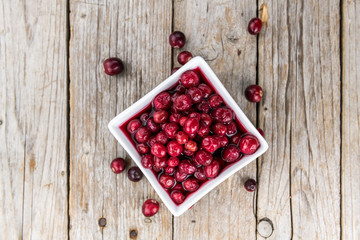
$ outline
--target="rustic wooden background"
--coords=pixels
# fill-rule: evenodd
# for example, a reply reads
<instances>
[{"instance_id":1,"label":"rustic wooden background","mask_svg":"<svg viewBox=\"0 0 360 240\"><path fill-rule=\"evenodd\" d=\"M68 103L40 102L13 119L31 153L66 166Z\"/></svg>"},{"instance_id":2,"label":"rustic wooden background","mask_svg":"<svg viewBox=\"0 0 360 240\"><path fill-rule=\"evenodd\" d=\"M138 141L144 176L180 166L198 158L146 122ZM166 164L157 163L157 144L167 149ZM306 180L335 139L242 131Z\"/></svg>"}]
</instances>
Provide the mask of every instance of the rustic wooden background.
<instances>
[{"instance_id":1,"label":"rustic wooden background","mask_svg":"<svg viewBox=\"0 0 360 240\"><path fill-rule=\"evenodd\" d=\"M1 0L0 5L0 200L1 207L0 222L1 239L129 239L131 231L137 234L133 239L192 239L265 239L262 235L272 223L273 232L269 239L360 239L360 21L360 0L266 0L270 19L257 38L247 33L248 20L257 15L257 9L264 0L156 0L78 0ZM107 129L107 123L115 116L157 85L169 75L176 62L177 51L170 48L167 37L174 29L183 31L188 39L185 49L205 58L252 122L263 129L270 147L264 156L237 173L206 196L182 216L174 218L162 203L158 215L148 219L141 214L141 205L145 199L158 197L146 179L136 184L127 180L126 174L114 175L108 167L112 158L126 154ZM124 73L117 77L106 76L102 69L102 60L116 55L124 60L126 67ZM246 85L260 83L266 94L258 106L245 100L243 93ZM247 193L241 185L247 177L257 178L259 185L257 193ZM99 226L99 218L106 218L106 227Z\"/></svg>"}]
</instances>

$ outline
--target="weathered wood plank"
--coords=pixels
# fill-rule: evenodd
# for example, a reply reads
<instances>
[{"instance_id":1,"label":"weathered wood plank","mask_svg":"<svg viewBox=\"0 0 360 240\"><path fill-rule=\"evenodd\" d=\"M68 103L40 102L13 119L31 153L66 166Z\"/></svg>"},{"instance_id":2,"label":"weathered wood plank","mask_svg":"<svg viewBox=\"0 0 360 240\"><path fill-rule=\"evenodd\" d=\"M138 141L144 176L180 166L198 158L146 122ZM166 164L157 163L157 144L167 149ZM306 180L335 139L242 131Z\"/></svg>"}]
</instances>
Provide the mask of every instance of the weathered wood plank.
<instances>
[{"instance_id":1,"label":"weathered wood plank","mask_svg":"<svg viewBox=\"0 0 360 240\"><path fill-rule=\"evenodd\" d=\"M275 231L271 239L288 239L292 237L298 239L332 239L340 237L340 188L339 184L340 162L340 48L339 29L339 1L313 1L299 2L267 1L269 10L269 24L260 35L259 50L259 81L264 87L266 93L264 100L260 106L260 125L265 128L266 136L272 144L269 152L264 156L259 170L260 180L258 210L258 218L267 217L273 220ZM289 202L289 191L292 196Z\"/></svg>"},{"instance_id":2,"label":"weathered wood plank","mask_svg":"<svg viewBox=\"0 0 360 240\"><path fill-rule=\"evenodd\" d=\"M163 204L158 214L149 221L142 215L141 210L142 203L148 198L160 199L146 179L136 183L129 182L126 172L116 176L111 171L109 165L112 159L117 156L126 156L125 152L106 128L110 120L145 94L167 77L171 70L171 49L168 43L168 37L171 31L171 22L172 6L171 1L112 1L90 1L84 2L70 1L71 39L70 51L71 65L71 138L70 217L71 226L70 237L76 239L128 239L130 230L136 229L138 233L138 239L171 239L172 229L172 219L171 214ZM118 56L125 62L125 71L119 77L111 77L104 75L102 67L102 60L112 56ZM101 216L107 219L107 225L102 230L98 225L98 220ZM127 156L128 163L134 165Z\"/></svg>"},{"instance_id":3,"label":"weathered wood plank","mask_svg":"<svg viewBox=\"0 0 360 240\"><path fill-rule=\"evenodd\" d=\"M1 206L0 223L1 239L66 239L68 230L67 195L67 153L66 149L67 129L67 53L66 0L52 1L0 1L0 108L0 172L0 202Z\"/></svg>"},{"instance_id":4,"label":"weathered wood plank","mask_svg":"<svg viewBox=\"0 0 360 240\"><path fill-rule=\"evenodd\" d=\"M184 31L188 41L184 49L191 51L194 56L203 56L248 117L255 123L256 119L256 105L248 102L245 98L243 92L247 86L256 82L256 38L247 32L247 26L249 19L256 14L256 3L252 1L184 1L176 0L174 4L174 30ZM174 239L256 239L256 221L253 212L253 194L245 191L242 185L244 180L249 177L256 178L256 163L255 161L220 185L201 200L190 210L183 215L174 219ZM179 51L175 51L174 62L176 62L176 56Z\"/></svg>"},{"instance_id":5,"label":"weathered wood plank","mask_svg":"<svg viewBox=\"0 0 360 240\"><path fill-rule=\"evenodd\" d=\"M342 191L342 239L360 239L360 173L360 166L359 162L360 156L360 96L359 92L360 84L360 70L359 66L360 60L360 51L359 47L360 43L360 6L358 1L343 1L342 4L343 17L342 24L342 171L341 175Z\"/></svg>"}]
</instances>

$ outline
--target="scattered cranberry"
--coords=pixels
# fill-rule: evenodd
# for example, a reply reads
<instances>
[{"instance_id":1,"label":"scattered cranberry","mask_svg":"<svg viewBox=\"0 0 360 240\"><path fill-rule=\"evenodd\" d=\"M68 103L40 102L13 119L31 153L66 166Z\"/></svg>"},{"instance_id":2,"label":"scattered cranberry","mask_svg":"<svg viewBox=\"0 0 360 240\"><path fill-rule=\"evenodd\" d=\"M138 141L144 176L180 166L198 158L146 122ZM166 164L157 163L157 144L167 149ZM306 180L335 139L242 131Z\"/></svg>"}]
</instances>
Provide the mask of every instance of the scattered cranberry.
<instances>
[{"instance_id":1,"label":"scattered cranberry","mask_svg":"<svg viewBox=\"0 0 360 240\"><path fill-rule=\"evenodd\" d=\"M171 193L171 197L175 203L180 204L184 202L185 198L185 196L181 191L177 190L173 190Z\"/></svg>"},{"instance_id":2,"label":"scattered cranberry","mask_svg":"<svg viewBox=\"0 0 360 240\"><path fill-rule=\"evenodd\" d=\"M141 154L145 154L149 152L150 150L149 146L145 144L141 143L142 144L139 144L136 146L139 153Z\"/></svg>"},{"instance_id":3,"label":"scattered cranberry","mask_svg":"<svg viewBox=\"0 0 360 240\"><path fill-rule=\"evenodd\" d=\"M243 136L239 143L240 151L245 154L250 155L248 154L252 154L258 149L259 145L258 139L255 136L248 134L244 136Z\"/></svg>"},{"instance_id":4,"label":"scattered cranberry","mask_svg":"<svg viewBox=\"0 0 360 240\"><path fill-rule=\"evenodd\" d=\"M155 122L153 118L150 118L147 122L147 127L152 133L156 133L160 131L160 126L159 124Z\"/></svg>"},{"instance_id":5,"label":"scattered cranberry","mask_svg":"<svg viewBox=\"0 0 360 240\"><path fill-rule=\"evenodd\" d=\"M252 192L256 190L257 185L256 181L252 179L248 179L244 184L244 186L247 191Z\"/></svg>"},{"instance_id":6,"label":"scattered cranberry","mask_svg":"<svg viewBox=\"0 0 360 240\"><path fill-rule=\"evenodd\" d=\"M223 150L222 155L222 159L225 161L230 163L233 162L237 161L240 157L241 155L239 147L236 145L231 145L233 144L229 145Z\"/></svg>"},{"instance_id":7,"label":"scattered cranberry","mask_svg":"<svg viewBox=\"0 0 360 240\"><path fill-rule=\"evenodd\" d=\"M183 52L180 52L177 58L178 62L182 65L186 64L187 62L193 58L192 54L190 52L186 51L181 51Z\"/></svg>"},{"instance_id":8,"label":"scattered cranberry","mask_svg":"<svg viewBox=\"0 0 360 240\"><path fill-rule=\"evenodd\" d=\"M156 200L150 199L149 199L145 201L142 207L142 212L145 217L151 217L155 215L159 210L160 205L159 204Z\"/></svg>"},{"instance_id":9,"label":"scattered cranberry","mask_svg":"<svg viewBox=\"0 0 360 240\"><path fill-rule=\"evenodd\" d=\"M230 123L233 119L233 112L229 109L225 107L220 107L215 109L214 109L211 115L215 121L220 122L225 124Z\"/></svg>"},{"instance_id":10,"label":"scattered cranberry","mask_svg":"<svg viewBox=\"0 0 360 240\"><path fill-rule=\"evenodd\" d=\"M165 110L159 110L154 113L153 118L156 123L165 123L167 120L169 116L169 113Z\"/></svg>"},{"instance_id":11,"label":"scattered cranberry","mask_svg":"<svg viewBox=\"0 0 360 240\"><path fill-rule=\"evenodd\" d=\"M174 74L178 69L179 71L179 67L176 67L172 69L171 74L171 75Z\"/></svg>"},{"instance_id":12,"label":"scattered cranberry","mask_svg":"<svg viewBox=\"0 0 360 240\"><path fill-rule=\"evenodd\" d=\"M136 182L140 181L143 176L143 174L140 169L141 168L135 167L131 167L128 171L128 176L129 180L134 181L132 182Z\"/></svg>"},{"instance_id":13,"label":"scattered cranberry","mask_svg":"<svg viewBox=\"0 0 360 240\"><path fill-rule=\"evenodd\" d=\"M223 102L222 98L217 94L213 94L215 95L210 96L209 100L208 100L211 107L214 108L219 107Z\"/></svg>"},{"instance_id":14,"label":"scattered cranberry","mask_svg":"<svg viewBox=\"0 0 360 240\"><path fill-rule=\"evenodd\" d=\"M178 166L178 168L179 172L188 174L188 175L192 174L196 171L196 167L189 161L187 160L183 160L183 162L182 160Z\"/></svg>"},{"instance_id":15,"label":"scattered cranberry","mask_svg":"<svg viewBox=\"0 0 360 240\"><path fill-rule=\"evenodd\" d=\"M163 145L157 142L151 147L151 153L155 156L160 158L166 156L167 150L166 152L166 147Z\"/></svg>"},{"instance_id":16,"label":"scattered cranberry","mask_svg":"<svg viewBox=\"0 0 360 240\"><path fill-rule=\"evenodd\" d=\"M125 167L125 160L122 158L118 158L114 159L111 163L111 167L112 171L116 174L118 174L124 171Z\"/></svg>"},{"instance_id":17,"label":"scattered cranberry","mask_svg":"<svg viewBox=\"0 0 360 240\"><path fill-rule=\"evenodd\" d=\"M127 131L131 134L133 133L142 126L142 125L139 119L134 119L130 121L127 126Z\"/></svg>"},{"instance_id":18,"label":"scattered cranberry","mask_svg":"<svg viewBox=\"0 0 360 240\"><path fill-rule=\"evenodd\" d=\"M157 168L161 169L167 166L167 159L168 161L167 157L154 157L154 164Z\"/></svg>"},{"instance_id":19,"label":"scattered cranberry","mask_svg":"<svg viewBox=\"0 0 360 240\"><path fill-rule=\"evenodd\" d=\"M139 128L135 135L135 138L138 143L144 143L148 141L151 135L150 131L145 127L140 127L142 128Z\"/></svg>"},{"instance_id":20,"label":"scattered cranberry","mask_svg":"<svg viewBox=\"0 0 360 240\"><path fill-rule=\"evenodd\" d=\"M256 102L256 103L260 101L263 95L263 91L261 87L257 85L251 85L247 87L245 91L245 95L248 101L252 102Z\"/></svg>"},{"instance_id":21,"label":"scattered cranberry","mask_svg":"<svg viewBox=\"0 0 360 240\"><path fill-rule=\"evenodd\" d=\"M169 37L169 42L171 46L171 47L176 48L181 48L185 45L186 41L186 37L185 36L182 32L178 31L174 31Z\"/></svg>"},{"instance_id":22,"label":"scattered cranberry","mask_svg":"<svg viewBox=\"0 0 360 240\"><path fill-rule=\"evenodd\" d=\"M204 171L205 175L209 178L214 178L219 174L220 170L220 165L219 161L215 160L213 160L209 165L204 167Z\"/></svg>"},{"instance_id":23,"label":"scattered cranberry","mask_svg":"<svg viewBox=\"0 0 360 240\"><path fill-rule=\"evenodd\" d=\"M199 182L194 178L189 178L183 182L183 186L186 191L192 192L196 191L199 187Z\"/></svg>"},{"instance_id":24,"label":"scattered cranberry","mask_svg":"<svg viewBox=\"0 0 360 240\"><path fill-rule=\"evenodd\" d=\"M198 163L204 166L207 166L212 162L213 158L212 154L204 150L199 150L196 154L195 158Z\"/></svg>"},{"instance_id":25,"label":"scattered cranberry","mask_svg":"<svg viewBox=\"0 0 360 240\"><path fill-rule=\"evenodd\" d=\"M196 72L192 70L187 70L189 71L186 71L181 75L180 80L182 84L185 88L195 87L199 85L200 80L199 76Z\"/></svg>"},{"instance_id":26,"label":"scattered cranberry","mask_svg":"<svg viewBox=\"0 0 360 240\"><path fill-rule=\"evenodd\" d=\"M259 33L262 27L262 21L258 18L255 18L251 19L248 26L248 30L250 34L255 35Z\"/></svg>"},{"instance_id":27,"label":"scattered cranberry","mask_svg":"<svg viewBox=\"0 0 360 240\"><path fill-rule=\"evenodd\" d=\"M174 102L174 105L177 110L182 111L189 110L191 107L192 101L191 103L191 98L187 95L184 94L177 97Z\"/></svg>"},{"instance_id":28,"label":"scattered cranberry","mask_svg":"<svg viewBox=\"0 0 360 240\"><path fill-rule=\"evenodd\" d=\"M171 95L167 92L162 92L155 97L153 101L155 109L159 110L168 109L171 107Z\"/></svg>"},{"instance_id":29,"label":"scattered cranberry","mask_svg":"<svg viewBox=\"0 0 360 240\"><path fill-rule=\"evenodd\" d=\"M226 134L227 130L227 126L223 125L225 124L219 123L215 123L213 126L213 131L216 135L220 136L224 136Z\"/></svg>"},{"instance_id":30,"label":"scattered cranberry","mask_svg":"<svg viewBox=\"0 0 360 240\"><path fill-rule=\"evenodd\" d=\"M149 118L150 118L150 114L146 112L147 113L143 113L140 117L141 122L144 124L146 124Z\"/></svg>"},{"instance_id":31,"label":"scattered cranberry","mask_svg":"<svg viewBox=\"0 0 360 240\"><path fill-rule=\"evenodd\" d=\"M165 133L166 132L161 131L163 132L159 132L156 136L156 142L157 142L164 145L167 144L167 143L169 139Z\"/></svg>"},{"instance_id":32,"label":"scattered cranberry","mask_svg":"<svg viewBox=\"0 0 360 240\"><path fill-rule=\"evenodd\" d=\"M167 145L167 151L170 156L175 157L179 156L182 152L183 150L183 146L176 141L172 140L174 141L170 141Z\"/></svg>"},{"instance_id":33,"label":"scattered cranberry","mask_svg":"<svg viewBox=\"0 0 360 240\"><path fill-rule=\"evenodd\" d=\"M160 184L165 188L168 189L172 188L175 184L175 179L171 176L166 174L162 174L159 179Z\"/></svg>"},{"instance_id":34,"label":"scattered cranberry","mask_svg":"<svg viewBox=\"0 0 360 240\"><path fill-rule=\"evenodd\" d=\"M188 142L189 138L189 137L185 132L181 131L180 131L176 133L176 139L179 144L186 144Z\"/></svg>"},{"instance_id":35,"label":"scattered cranberry","mask_svg":"<svg viewBox=\"0 0 360 240\"><path fill-rule=\"evenodd\" d=\"M204 168L200 167L201 168L197 168L196 172L194 173L194 177L200 181L201 182L203 182L207 180L207 178L204 171Z\"/></svg>"},{"instance_id":36,"label":"scattered cranberry","mask_svg":"<svg viewBox=\"0 0 360 240\"><path fill-rule=\"evenodd\" d=\"M175 170L175 172L174 176L176 181L179 182L183 182L188 176L189 175L183 172L181 172L177 170Z\"/></svg>"},{"instance_id":37,"label":"scattered cranberry","mask_svg":"<svg viewBox=\"0 0 360 240\"><path fill-rule=\"evenodd\" d=\"M198 148L197 145L197 143L195 141L191 140L189 140L185 145L185 149L186 149L192 152L196 152Z\"/></svg>"},{"instance_id":38,"label":"scattered cranberry","mask_svg":"<svg viewBox=\"0 0 360 240\"><path fill-rule=\"evenodd\" d=\"M151 169L153 165L153 155L149 154L146 154L146 155L142 157L141 162L144 168Z\"/></svg>"},{"instance_id":39,"label":"scattered cranberry","mask_svg":"<svg viewBox=\"0 0 360 240\"><path fill-rule=\"evenodd\" d=\"M264 137L264 133L262 129L258 128L257 127L258 132Z\"/></svg>"},{"instance_id":40,"label":"scattered cranberry","mask_svg":"<svg viewBox=\"0 0 360 240\"><path fill-rule=\"evenodd\" d=\"M185 123L184 128L184 132L188 134L193 134L197 132L199 128L199 120L195 118L189 118Z\"/></svg>"},{"instance_id":41,"label":"scattered cranberry","mask_svg":"<svg viewBox=\"0 0 360 240\"><path fill-rule=\"evenodd\" d=\"M215 137L211 136L206 136L208 137L204 137L202 141L202 147L207 151L211 153L216 151L220 146L220 143Z\"/></svg>"},{"instance_id":42,"label":"scattered cranberry","mask_svg":"<svg viewBox=\"0 0 360 240\"><path fill-rule=\"evenodd\" d=\"M202 91L203 95L203 96L206 100L213 92L211 88L207 85L203 83L202 83L200 84L199 84L198 88Z\"/></svg>"},{"instance_id":43,"label":"scattered cranberry","mask_svg":"<svg viewBox=\"0 0 360 240\"><path fill-rule=\"evenodd\" d=\"M104 72L109 75L115 75L120 74L123 70L123 64L121 60L122 59L116 58L108 58L103 62Z\"/></svg>"}]
</instances>

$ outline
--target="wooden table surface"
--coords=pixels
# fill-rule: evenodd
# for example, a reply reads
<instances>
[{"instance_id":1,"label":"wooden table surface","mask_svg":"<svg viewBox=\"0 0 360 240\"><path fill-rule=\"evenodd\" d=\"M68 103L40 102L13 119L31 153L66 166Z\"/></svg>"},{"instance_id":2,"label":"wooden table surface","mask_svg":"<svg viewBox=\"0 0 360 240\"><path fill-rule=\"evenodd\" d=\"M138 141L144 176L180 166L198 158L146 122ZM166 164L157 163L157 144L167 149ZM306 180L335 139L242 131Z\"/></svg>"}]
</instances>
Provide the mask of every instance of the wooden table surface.
<instances>
[{"instance_id":1,"label":"wooden table surface","mask_svg":"<svg viewBox=\"0 0 360 240\"><path fill-rule=\"evenodd\" d=\"M269 21L257 38L247 33L247 25L263 1L243 0L159 0L155 1L97 0L58 0L48 1L2 0L0 4L0 199L1 206L0 223L1 239L129 239L133 229L133 239L187 240L202 239L265 239L264 235L273 231L269 239L360 239L360 16L360 0L312 0L300 1L267 0ZM264 155L234 175L203 198L190 210L179 217L173 217L162 203L159 213L151 218L145 218L141 212L142 203L148 198L160 199L146 179L136 183L130 182L125 174L114 175L109 166L112 159L118 156L125 156L129 164L135 165L107 129L109 121L168 77L172 68L177 65L176 57L179 51L170 48L167 37L174 30L184 31L188 40L185 49L204 58L210 65L242 109L254 124L263 129L270 148ZM116 78L103 74L102 60L113 56L119 57L125 61L125 72ZM259 104L249 103L244 97L244 88L256 82L264 88L265 95ZM244 190L242 182L249 177L258 179L258 191L250 194ZM98 225L101 218L107 219L105 228Z\"/></svg>"}]
</instances>

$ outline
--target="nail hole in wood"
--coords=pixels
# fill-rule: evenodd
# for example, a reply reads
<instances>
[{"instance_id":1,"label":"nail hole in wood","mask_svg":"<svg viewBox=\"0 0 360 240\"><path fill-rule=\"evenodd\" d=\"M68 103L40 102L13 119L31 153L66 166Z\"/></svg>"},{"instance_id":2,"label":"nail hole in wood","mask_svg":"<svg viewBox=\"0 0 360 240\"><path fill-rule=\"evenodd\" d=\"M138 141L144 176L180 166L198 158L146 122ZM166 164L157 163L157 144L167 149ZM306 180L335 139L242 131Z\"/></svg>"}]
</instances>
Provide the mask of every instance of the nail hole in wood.
<instances>
[{"instance_id":1,"label":"nail hole in wood","mask_svg":"<svg viewBox=\"0 0 360 240\"><path fill-rule=\"evenodd\" d=\"M194 223L197 221L193 220L190 222Z\"/></svg>"},{"instance_id":2,"label":"nail hole in wood","mask_svg":"<svg viewBox=\"0 0 360 240\"><path fill-rule=\"evenodd\" d=\"M151 223L153 221L149 218L145 218L144 221L146 223Z\"/></svg>"},{"instance_id":3,"label":"nail hole in wood","mask_svg":"<svg viewBox=\"0 0 360 240\"><path fill-rule=\"evenodd\" d=\"M261 237L267 238L271 236L274 230L273 224L271 220L267 218L262 218L258 223L257 231Z\"/></svg>"},{"instance_id":4,"label":"nail hole in wood","mask_svg":"<svg viewBox=\"0 0 360 240\"><path fill-rule=\"evenodd\" d=\"M138 234L138 231L135 229L132 230L131 229L129 234L131 239L136 239Z\"/></svg>"},{"instance_id":5,"label":"nail hole in wood","mask_svg":"<svg viewBox=\"0 0 360 240\"><path fill-rule=\"evenodd\" d=\"M105 227L106 225L106 218L100 218L98 223L100 227Z\"/></svg>"},{"instance_id":6,"label":"nail hole in wood","mask_svg":"<svg viewBox=\"0 0 360 240\"><path fill-rule=\"evenodd\" d=\"M240 56L242 51L239 49L237 51L237 55Z\"/></svg>"}]
</instances>

